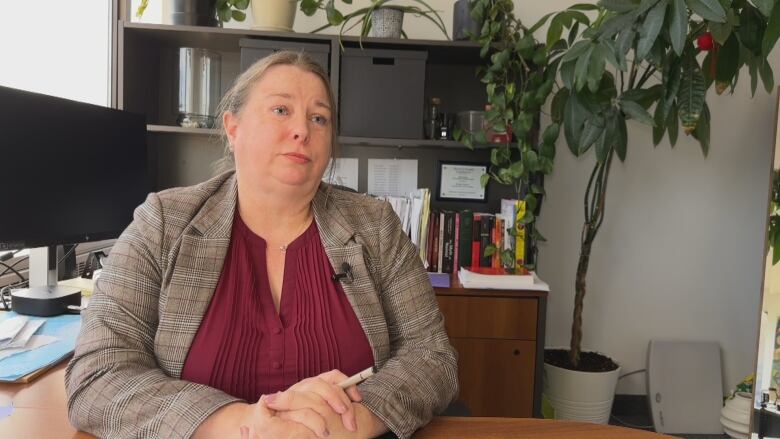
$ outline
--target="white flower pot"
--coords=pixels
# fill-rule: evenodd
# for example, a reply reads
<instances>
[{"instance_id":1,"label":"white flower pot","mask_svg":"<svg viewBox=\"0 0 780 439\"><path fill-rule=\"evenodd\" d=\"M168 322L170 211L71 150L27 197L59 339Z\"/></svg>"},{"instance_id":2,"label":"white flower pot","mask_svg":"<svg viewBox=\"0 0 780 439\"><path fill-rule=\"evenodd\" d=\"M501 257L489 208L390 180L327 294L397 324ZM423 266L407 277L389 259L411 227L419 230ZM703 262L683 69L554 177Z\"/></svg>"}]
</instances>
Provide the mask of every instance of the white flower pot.
<instances>
[{"instance_id":1,"label":"white flower pot","mask_svg":"<svg viewBox=\"0 0 780 439\"><path fill-rule=\"evenodd\" d=\"M297 0L252 0L251 3L253 22L252 28L258 30L285 32L293 32L293 28L296 12Z\"/></svg>"},{"instance_id":2,"label":"white flower pot","mask_svg":"<svg viewBox=\"0 0 780 439\"><path fill-rule=\"evenodd\" d=\"M402 31L404 12L401 10L387 7L385 8L378 8L371 13L371 29L368 36L382 38L393 38L400 39L402 36Z\"/></svg>"},{"instance_id":3,"label":"white flower pot","mask_svg":"<svg viewBox=\"0 0 780 439\"><path fill-rule=\"evenodd\" d=\"M608 424L616 386L621 368L608 372L584 372L565 369L545 363L543 378L543 396L555 410L555 419L562 419L603 424Z\"/></svg>"},{"instance_id":4,"label":"white flower pot","mask_svg":"<svg viewBox=\"0 0 780 439\"><path fill-rule=\"evenodd\" d=\"M745 392L737 392L733 399L727 399L724 406L721 410L721 416L720 421L726 434L732 438L737 439L747 439L749 436L749 427L752 404L752 394Z\"/></svg>"}]
</instances>

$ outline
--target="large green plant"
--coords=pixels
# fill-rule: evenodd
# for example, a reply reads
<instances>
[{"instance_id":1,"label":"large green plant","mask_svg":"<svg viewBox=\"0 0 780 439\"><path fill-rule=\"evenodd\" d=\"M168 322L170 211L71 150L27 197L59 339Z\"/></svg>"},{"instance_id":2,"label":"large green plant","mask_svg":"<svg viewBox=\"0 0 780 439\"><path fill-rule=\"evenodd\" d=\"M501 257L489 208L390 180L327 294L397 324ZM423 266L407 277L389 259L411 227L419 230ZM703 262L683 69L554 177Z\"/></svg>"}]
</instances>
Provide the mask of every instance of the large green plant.
<instances>
[{"instance_id":1,"label":"large green plant","mask_svg":"<svg viewBox=\"0 0 780 439\"><path fill-rule=\"evenodd\" d=\"M518 155L507 145L495 152L494 168L486 178L530 188L531 180L521 170L549 172L549 168L533 166L534 161L555 155L553 142L562 126L569 150L578 157L593 151L596 161L585 187L583 207L584 216L575 284L575 301L569 357L570 367L578 368L580 363L583 303L587 290L586 281L592 246L605 217L607 191L611 167L614 157L625 161L629 142L627 120L631 119L652 127L654 144L658 144L667 134L672 147L677 143L679 128L697 139L705 156L710 148L710 116L706 91L714 85L717 93L734 89L743 66L747 66L754 95L760 77L769 93L774 87L772 70L766 58L780 36L780 7L775 7L779 0L603 0L595 4L577 4L563 11L550 13L528 29L509 20L513 4L507 0L474 0L472 4L474 16L482 19L482 33L475 38L483 45L483 55L489 54L491 63L482 78L498 116L498 122L512 123L518 134ZM531 144L528 133L536 120L537 98L546 97L546 80L557 77L551 88L557 88L550 103L551 124L544 129L539 148L524 149L522 144ZM544 82L533 82L529 76L504 79L503 74L518 66L529 75L542 69ZM504 48L495 36L511 26L515 29L513 46ZM547 22L549 26L541 51L532 35ZM523 90L519 102L510 89ZM528 83L527 89L517 81L523 79ZM487 117L496 122L496 115L490 113ZM528 105L523 107L523 94Z\"/></svg>"},{"instance_id":2,"label":"large green plant","mask_svg":"<svg viewBox=\"0 0 780 439\"><path fill-rule=\"evenodd\" d=\"M526 29L513 13L513 0L475 0L470 3L472 17L479 23L483 23L479 35L471 35L472 40L477 41L482 45L480 56L487 60L487 65L478 69L478 76L485 85L490 109L485 115L486 122L491 130L499 132L511 131L518 142L512 143L508 140L491 148L491 164L487 173L482 176L483 187L491 180L500 184L512 186L518 198L526 202L525 214L516 220L526 228L530 253L536 257L536 242L545 240L535 226L535 211L544 191L540 183L540 176L552 172L555 153L555 145L560 129L558 124L550 124L539 137L538 133L540 109L550 95L556 82L558 61L548 61L566 47L560 46L549 49L535 41L532 29ZM490 143L485 130L470 133L455 129L454 137L470 148ZM500 251L502 264L511 271L515 268L515 249ZM487 257L500 250L491 245L484 250ZM516 228L508 224L509 233L514 236ZM533 265L527 264L527 268L534 269Z\"/></svg>"}]
</instances>

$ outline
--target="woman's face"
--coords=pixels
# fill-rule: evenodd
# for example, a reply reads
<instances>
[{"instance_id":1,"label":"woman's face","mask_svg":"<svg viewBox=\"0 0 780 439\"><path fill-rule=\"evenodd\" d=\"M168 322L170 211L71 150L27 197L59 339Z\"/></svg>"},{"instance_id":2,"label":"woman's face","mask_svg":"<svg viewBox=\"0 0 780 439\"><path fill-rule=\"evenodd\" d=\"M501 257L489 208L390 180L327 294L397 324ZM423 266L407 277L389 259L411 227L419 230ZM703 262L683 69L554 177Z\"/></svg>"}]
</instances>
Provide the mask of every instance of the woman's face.
<instances>
[{"instance_id":1,"label":"woman's face","mask_svg":"<svg viewBox=\"0 0 780 439\"><path fill-rule=\"evenodd\" d=\"M270 184L276 185L301 186L312 190L319 184L331 155L331 111L326 88L319 76L294 66L276 65L267 70L259 81L254 84L243 109L238 115L226 113L223 121L234 152L237 172L240 178L255 187L266 187Z\"/></svg>"}]
</instances>

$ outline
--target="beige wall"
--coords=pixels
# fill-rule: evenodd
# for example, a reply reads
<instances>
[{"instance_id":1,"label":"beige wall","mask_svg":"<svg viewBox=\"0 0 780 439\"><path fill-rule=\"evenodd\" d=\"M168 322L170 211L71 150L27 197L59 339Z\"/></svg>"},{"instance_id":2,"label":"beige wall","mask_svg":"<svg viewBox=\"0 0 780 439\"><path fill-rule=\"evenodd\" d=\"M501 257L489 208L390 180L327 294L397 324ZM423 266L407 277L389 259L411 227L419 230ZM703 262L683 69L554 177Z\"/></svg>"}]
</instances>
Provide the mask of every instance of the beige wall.
<instances>
[{"instance_id":1,"label":"beige wall","mask_svg":"<svg viewBox=\"0 0 780 439\"><path fill-rule=\"evenodd\" d=\"M711 96L712 137L710 157L704 158L693 138L681 138L673 151L666 141L653 149L650 128L630 122L630 146L626 163L613 166L607 201L607 216L593 251L585 307L584 346L612 355L628 371L645 368L647 342L652 339L710 340L719 342L723 353L725 391L753 370L763 262L764 216L775 121L775 97L761 91L751 100L745 75L734 96ZM575 269L578 255L584 187L594 156L574 159L563 142L559 142L555 170L546 182L548 194L539 226L550 241L541 247L540 274L551 286L547 317L547 346L565 346L569 339ZM516 15L530 24L546 13L562 9L576 2L562 0L516 1ZM442 39L441 32L420 18L406 18L405 29L411 38ZM620 382L618 393L645 393L645 377L639 373ZM432 7L439 9L451 35L453 0L429 0ZM324 15L308 18L299 13L294 30L304 33L324 22ZM777 51L771 57L776 70L780 69ZM354 8L368 4L367 0L355 0ZM230 24L237 27L249 27L248 23Z\"/></svg>"}]
</instances>

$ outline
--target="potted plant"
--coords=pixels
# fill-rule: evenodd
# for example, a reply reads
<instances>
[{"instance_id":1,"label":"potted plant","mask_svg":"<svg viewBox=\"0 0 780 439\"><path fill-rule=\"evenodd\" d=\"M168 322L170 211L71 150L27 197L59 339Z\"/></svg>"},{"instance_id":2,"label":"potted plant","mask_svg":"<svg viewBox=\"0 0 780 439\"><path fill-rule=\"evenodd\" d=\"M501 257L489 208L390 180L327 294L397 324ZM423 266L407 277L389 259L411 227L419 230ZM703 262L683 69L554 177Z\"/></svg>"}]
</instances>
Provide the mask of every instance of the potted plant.
<instances>
[{"instance_id":1,"label":"potted plant","mask_svg":"<svg viewBox=\"0 0 780 439\"><path fill-rule=\"evenodd\" d=\"M246 17L245 11L249 4L250 0L174 0L172 3L172 20L173 24L217 26L232 20L243 21ZM136 12L136 16L140 18L143 14L148 5L149 0L141 0Z\"/></svg>"},{"instance_id":2,"label":"potted plant","mask_svg":"<svg viewBox=\"0 0 780 439\"><path fill-rule=\"evenodd\" d=\"M602 0L597 4L577 4L563 11L551 13L529 28L517 25L515 49L537 47L532 34L549 21L543 53L533 53L533 63L545 66L545 79L560 77L551 87L557 89L550 103L551 124L543 130L541 148L522 151L522 138L518 135L518 152L496 152L498 171L483 177L501 182L516 181L520 172L540 157L554 155L554 146L545 145L545 139L555 139L561 126L570 151L578 157L594 150L596 162L585 187L584 218L576 276L572 333L569 349L545 351L545 396L560 415L606 423L619 371L617 363L607 356L594 352L582 352L582 320L587 275L592 247L605 218L606 196L612 159L626 160L628 142L627 123L629 119L651 126L656 146L667 133L672 146L677 142L679 128L698 139L705 157L710 147L710 116L705 94L713 84L718 94L735 87L741 67L747 66L754 94L760 77L769 93L774 87L772 70L766 58L780 37L780 10L774 1L664 0ZM527 57L519 58L516 51L502 47L492 36L506 25L514 4L507 0L472 0L472 13L483 22L481 34L473 38L483 44L483 56L490 56L490 66L482 73L489 97L498 89L507 90L498 97L498 122L511 120L516 131L532 126L537 119L517 112L517 106L500 104L523 86L518 83L510 87L503 77L506 65L527 63ZM602 382L602 391L589 387L591 378ZM580 406L561 407L561 402L579 402ZM548 94L526 96L529 102ZM586 401L587 395L597 395L597 401ZM531 181L522 181L526 188L532 187Z\"/></svg>"},{"instance_id":3,"label":"potted plant","mask_svg":"<svg viewBox=\"0 0 780 439\"><path fill-rule=\"evenodd\" d=\"M513 0L471 1L471 15L479 23L483 23L480 34L470 36L482 45L480 56L487 60L487 65L476 72L486 87L489 108L485 114L485 122L491 131L508 132L514 135L516 143L512 142L509 136L503 136L506 140L491 149L491 162L488 172L481 177L483 188L490 180L513 187L516 197L525 204L524 214L519 216L516 225L508 225L508 233L516 238L519 225L525 229L531 263L526 263L524 267L516 266L514 243L510 249L501 250L492 245L485 247L486 257L499 251L502 264L509 273L519 273L526 269L533 270L535 266L537 242L545 240L534 224L540 201L543 196L542 177L552 171L556 142L560 129L558 124L550 124L539 137L540 110L552 92L556 81L557 62L549 63L549 59L562 51L562 47L548 49L536 41L533 34L513 15ZM456 129L453 137L470 148L491 143L485 129L471 133Z\"/></svg>"},{"instance_id":4,"label":"potted plant","mask_svg":"<svg viewBox=\"0 0 780 439\"><path fill-rule=\"evenodd\" d=\"M371 0L371 5L359 9L345 15L335 7L335 0L301 0L300 8L307 16L311 16L321 9L325 11L328 23L310 32L315 33L333 26L340 26L339 31L340 36L359 25L361 38L367 36L387 38L407 38L406 33L402 29L403 14L408 13L424 17L432 22L441 30L445 37L449 39L445 25L438 12L433 9L423 0L412 0L421 6L396 5L392 4L395 0ZM344 0L345 3L352 4L351 0Z\"/></svg>"}]
</instances>

